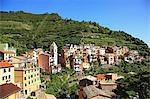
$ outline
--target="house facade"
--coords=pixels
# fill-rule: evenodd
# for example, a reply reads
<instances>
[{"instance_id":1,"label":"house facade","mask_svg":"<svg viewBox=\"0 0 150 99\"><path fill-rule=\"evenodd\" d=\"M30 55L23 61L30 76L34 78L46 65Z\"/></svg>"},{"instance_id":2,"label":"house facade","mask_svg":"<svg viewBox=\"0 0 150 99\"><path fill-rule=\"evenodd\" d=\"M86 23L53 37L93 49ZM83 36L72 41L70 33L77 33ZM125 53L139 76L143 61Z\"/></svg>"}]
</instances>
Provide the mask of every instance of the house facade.
<instances>
[{"instance_id":1,"label":"house facade","mask_svg":"<svg viewBox=\"0 0 150 99\"><path fill-rule=\"evenodd\" d=\"M82 70L90 68L92 66L97 66L110 65L110 66L114 65L118 65L121 59L118 57L125 56L123 55L129 51L127 47L121 47L113 46L107 47L103 47L92 45L79 45L67 44L63 47L65 48L62 48L61 53L61 62L62 66L69 67L67 68L72 68L76 71L82 71Z\"/></svg>"},{"instance_id":2,"label":"house facade","mask_svg":"<svg viewBox=\"0 0 150 99\"><path fill-rule=\"evenodd\" d=\"M41 68L45 71L48 72L52 73L56 73L61 71L61 66L62 65L58 64L58 57L57 46L55 42L53 42L50 47L50 51L45 51L44 53L44 51L38 54L38 64L40 67Z\"/></svg>"},{"instance_id":3,"label":"house facade","mask_svg":"<svg viewBox=\"0 0 150 99\"><path fill-rule=\"evenodd\" d=\"M16 53L13 51L2 51L1 49L0 54L0 60L11 60L11 58L16 56Z\"/></svg>"},{"instance_id":4,"label":"house facade","mask_svg":"<svg viewBox=\"0 0 150 99\"><path fill-rule=\"evenodd\" d=\"M41 68L45 71L46 71L50 72L52 68L51 67L53 64L54 66L51 54L46 53L42 53L38 55L38 64L40 67Z\"/></svg>"},{"instance_id":5,"label":"house facade","mask_svg":"<svg viewBox=\"0 0 150 99\"><path fill-rule=\"evenodd\" d=\"M6 44L0 44L0 60L9 60L13 57L16 56L16 49L12 47L10 47L9 48L8 43L4 43Z\"/></svg>"},{"instance_id":6,"label":"house facade","mask_svg":"<svg viewBox=\"0 0 150 99\"><path fill-rule=\"evenodd\" d=\"M0 85L3 84L4 84L9 82L14 83L14 66L11 64L7 62L9 61L5 60L1 60L0 63Z\"/></svg>"},{"instance_id":7,"label":"house facade","mask_svg":"<svg viewBox=\"0 0 150 99\"><path fill-rule=\"evenodd\" d=\"M19 83L22 90L21 93L22 97L28 98L27 97L32 95L32 93L34 93L40 89L41 82L40 77L40 70L39 66L36 65L33 59L25 56L16 56L18 57L14 57L12 60L12 64L14 65L15 69L14 73L15 77L15 83Z\"/></svg>"}]
</instances>

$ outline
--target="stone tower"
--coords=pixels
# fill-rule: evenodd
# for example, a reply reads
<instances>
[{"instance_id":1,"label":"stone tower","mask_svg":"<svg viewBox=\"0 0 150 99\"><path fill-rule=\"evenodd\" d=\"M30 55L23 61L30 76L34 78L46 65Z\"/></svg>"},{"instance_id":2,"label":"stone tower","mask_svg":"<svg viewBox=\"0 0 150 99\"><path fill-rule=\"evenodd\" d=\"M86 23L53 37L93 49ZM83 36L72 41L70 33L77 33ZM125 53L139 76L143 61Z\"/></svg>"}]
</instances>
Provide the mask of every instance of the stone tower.
<instances>
[{"instance_id":1,"label":"stone tower","mask_svg":"<svg viewBox=\"0 0 150 99\"><path fill-rule=\"evenodd\" d=\"M50 53L51 53L54 60L54 65L57 65L58 63L58 57L57 48L58 48L55 42L53 42L50 47Z\"/></svg>"}]
</instances>

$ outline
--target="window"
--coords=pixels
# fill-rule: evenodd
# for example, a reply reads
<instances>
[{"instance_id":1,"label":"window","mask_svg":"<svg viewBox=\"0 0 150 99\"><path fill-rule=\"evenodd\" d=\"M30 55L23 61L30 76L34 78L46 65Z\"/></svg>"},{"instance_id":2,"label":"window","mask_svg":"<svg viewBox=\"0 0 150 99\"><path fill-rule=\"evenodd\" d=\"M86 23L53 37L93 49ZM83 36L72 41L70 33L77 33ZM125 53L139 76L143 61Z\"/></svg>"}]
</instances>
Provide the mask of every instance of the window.
<instances>
[{"instance_id":1,"label":"window","mask_svg":"<svg viewBox=\"0 0 150 99\"><path fill-rule=\"evenodd\" d=\"M31 96L36 96L34 91L33 93L32 91Z\"/></svg>"},{"instance_id":2,"label":"window","mask_svg":"<svg viewBox=\"0 0 150 99\"><path fill-rule=\"evenodd\" d=\"M7 75L6 78L7 80Z\"/></svg>"},{"instance_id":3,"label":"window","mask_svg":"<svg viewBox=\"0 0 150 99\"><path fill-rule=\"evenodd\" d=\"M23 94L23 90L22 89L20 93Z\"/></svg>"},{"instance_id":4,"label":"window","mask_svg":"<svg viewBox=\"0 0 150 99\"><path fill-rule=\"evenodd\" d=\"M31 75L31 79L33 76L34 75Z\"/></svg>"},{"instance_id":5,"label":"window","mask_svg":"<svg viewBox=\"0 0 150 99\"><path fill-rule=\"evenodd\" d=\"M26 82L25 85L26 86L27 86Z\"/></svg>"},{"instance_id":6,"label":"window","mask_svg":"<svg viewBox=\"0 0 150 99\"><path fill-rule=\"evenodd\" d=\"M26 70L25 73L26 75Z\"/></svg>"},{"instance_id":7,"label":"window","mask_svg":"<svg viewBox=\"0 0 150 99\"><path fill-rule=\"evenodd\" d=\"M24 80L26 80L26 77L24 77Z\"/></svg>"},{"instance_id":8,"label":"window","mask_svg":"<svg viewBox=\"0 0 150 99\"><path fill-rule=\"evenodd\" d=\"M5 76L4 77L3 75L2 80L5 80Z\"/></svg>"},{"instance_id":9,"label":"window","mask_svg":"<svg viewBox=\"0 0 150 99\"><path fill-rule=\"evenodd\" d=\"M10 54L9 57L10 58L11 58Z\"/></svg>"},{"instance_id":10,"label":"window","mask_svg":"<svg viewBox=\"0 0 150 99\"><path fill-rule=\"evenodd\" d=\"M32 82L33 84L33 79Z\"/></svg>"},{"instance_id":11,"label":"window","mask_svg":"<svg viewBox=\"0 0 150 99\"><path fill-rule=\"evenodd\" d=\"M30 70L28 70L28 73L30 73Z\"/></svg>"},{"instance_id":12,"label":"window","mask_svg":"<svg viewBox=\"0 0 150 99\"><path fill-rule=\"evenodd\" d=\"M9 80L11 77L11 75L9 75Z\"/></svg>"},{"instance_id":13,"label":"window","mask_svg":"<svg viewBox=\"0 0 150 99\"><path fill-rule=\"evenodd\" d=\"M10 67L8 71L10 72L11 71Z\"/></svg>"},{"instance_id":14,"label":"window","mask_svg":"<svg viewBox=\"0 0 150 99\"><path fill-rule=\"evenodd\" d=\"M3 72L4 72L5 74L6 70L5 68Z\"/></svg>"},{"instance_id":15,"label":"window","mask_svg":"<svg viewBox=\"0 0 150 99\"><path fill-rule=\"evenodd\" d=\"M25 94L27 95L27 90L25 90Z\"/></svg>"},{"instance_id":16,"label":"window","mask_svg":"<svg viewBox=\"0 0 150 99\"><path fill-rule=\"evenodd\" d=\"M30 79L30 76L28 76L28 79Z\"/></svg>"},{"instance_id":17,"label":"window","mask_svg":"<svg viewBox=\"0 0 150 99\"><path fill-rule=\"evenodd\" d=\"M30 86L30 81L28 83Z\"/></svg>"}]
</instances>

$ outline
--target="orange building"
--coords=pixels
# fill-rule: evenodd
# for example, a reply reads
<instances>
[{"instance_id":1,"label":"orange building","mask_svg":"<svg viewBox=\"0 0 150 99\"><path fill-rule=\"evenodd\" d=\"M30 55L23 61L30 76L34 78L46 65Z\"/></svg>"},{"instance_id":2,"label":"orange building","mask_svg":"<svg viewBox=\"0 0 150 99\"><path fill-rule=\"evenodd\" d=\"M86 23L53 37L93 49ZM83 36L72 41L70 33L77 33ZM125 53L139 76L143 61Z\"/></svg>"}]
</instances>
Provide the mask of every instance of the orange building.
<instances>
[{"instance_id":1,"label":"orange building","mask_svg":"<svg viewBox=\"0 0 150 99\"><path fill-rule=\"evenodd\" d=\"M97 74L96 76L97 80L102 80L106 79L105 74Z\"/></svg>"},{"instance_id":2,"label":"orange building","mask_svg":"<svg viewBox=\"0 0 150 99\"><path fill-rule=\"evenodd\" d=\"M27 98L29 96L36 96L36 94L35 93L39 91L41 83L40 76L40 70L39 66L38 66L34 63L34 59L23 56L16 56L18 57L14 57L12 60L12 64L14 65L15 69L14 76L15 74L15 83L21 84L20 85L21 89L22 89L21 93L22 97Z\"/></svg>"},{"instance_id":3,"label":"orange building","mask_svg":"<svg viewBox=\"0 0 150 99\"><path fill-rule=\"evenodd\" d=\"M39 54L38 59L38 63L39 67L46 71L51 71L50 63L50 59L51 55L50 54L42 53L43 54Z\"/></svg>"}]
</instances>

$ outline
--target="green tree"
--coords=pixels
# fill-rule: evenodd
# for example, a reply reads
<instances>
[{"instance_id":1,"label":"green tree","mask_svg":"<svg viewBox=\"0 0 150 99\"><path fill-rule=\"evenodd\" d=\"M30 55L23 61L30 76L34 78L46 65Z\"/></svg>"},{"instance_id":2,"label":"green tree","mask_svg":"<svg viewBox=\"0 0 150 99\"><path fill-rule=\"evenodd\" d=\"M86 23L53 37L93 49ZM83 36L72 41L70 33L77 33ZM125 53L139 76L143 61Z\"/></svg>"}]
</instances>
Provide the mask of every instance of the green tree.
<instances>
[{"instance_id":1,"label":"green tree","mask_svg":"<svg viewBox=\"0 0 150 99\"><path fill-rule=\"evenodd\" d=\"M129 97L130 95L135 96L136 96L136 93L138 93L139 98L142 99L149 99L150 97L150 82L149 84L150 80L150 72L148 71L140 71L139 73L126 76L126 77L127 78L123 79L117 81L119 85L117 89L116 88L115 92L122 97Z\"/></svg>"}]
</instances>

